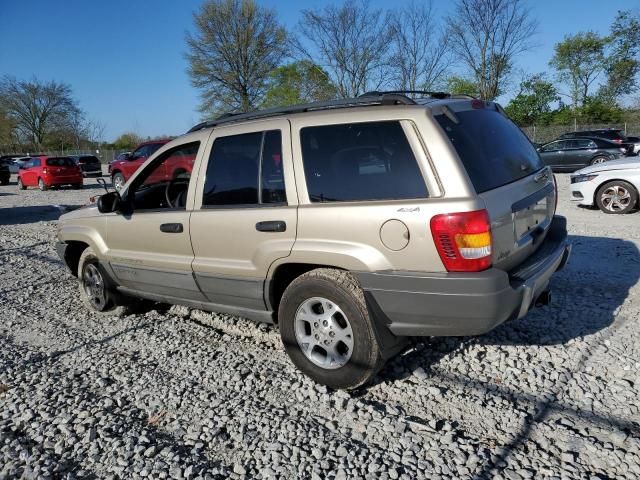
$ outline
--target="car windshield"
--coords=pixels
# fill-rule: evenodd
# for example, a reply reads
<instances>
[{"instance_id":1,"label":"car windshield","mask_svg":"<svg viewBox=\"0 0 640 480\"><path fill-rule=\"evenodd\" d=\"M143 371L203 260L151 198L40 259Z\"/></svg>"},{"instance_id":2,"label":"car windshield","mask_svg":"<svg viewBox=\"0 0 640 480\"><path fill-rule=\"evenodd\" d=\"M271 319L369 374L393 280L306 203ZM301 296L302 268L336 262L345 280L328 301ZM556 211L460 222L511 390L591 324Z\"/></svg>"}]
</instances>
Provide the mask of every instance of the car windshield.
<instances>
[{"instance_id":1,"label":"car windshield","mask_svg":"<svg viewBox=\"0 0 640 480\"><path fill-rule=\"evenodd\" d=\"M55 158L50 158L46 160L46 164L47 166L70 167L75 165L75 164L71 158L65 157L53 157Z\"/></svg>"}]
</instances>

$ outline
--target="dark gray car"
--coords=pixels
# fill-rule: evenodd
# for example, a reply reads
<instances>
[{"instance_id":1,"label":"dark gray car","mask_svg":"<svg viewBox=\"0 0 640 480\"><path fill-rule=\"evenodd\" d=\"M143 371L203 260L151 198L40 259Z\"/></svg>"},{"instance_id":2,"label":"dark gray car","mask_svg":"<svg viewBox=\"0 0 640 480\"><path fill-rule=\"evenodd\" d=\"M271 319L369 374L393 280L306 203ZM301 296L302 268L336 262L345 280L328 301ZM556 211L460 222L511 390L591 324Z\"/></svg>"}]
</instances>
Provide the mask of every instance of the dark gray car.
<instances>
[{"instance_id":1,"label":"dark gray car","mask_svg":"<svg viewBox=\"0 0 640 480\"><path fill-rule=\"evenodd\" d=\"M559 139L539 147L538 150L543 161L555 171L572 172L586 166L624 157L625 153L621 146L613 142L598 138L582 138Z\"/></svg>"}]
</instances>

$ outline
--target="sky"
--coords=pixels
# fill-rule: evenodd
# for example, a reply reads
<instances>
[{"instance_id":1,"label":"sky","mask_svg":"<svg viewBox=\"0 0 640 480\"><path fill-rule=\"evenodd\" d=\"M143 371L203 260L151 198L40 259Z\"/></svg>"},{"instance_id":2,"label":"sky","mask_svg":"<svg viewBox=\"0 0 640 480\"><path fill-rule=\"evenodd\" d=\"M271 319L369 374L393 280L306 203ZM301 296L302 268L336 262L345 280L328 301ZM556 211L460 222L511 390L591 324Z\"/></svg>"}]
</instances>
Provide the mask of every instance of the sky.
<instances>
[{"instance_id":1,"label":"sky","mask_svg":"<svg viewBox=\"0 0 640 480\"><path fill-rule=\"evenodd\" d=\"M10 75L23 79L57 80L71 85L74 95L87 116L105 125L105 140L112 141L121 133L132 131L142 136L179 135L201 120L201 113L197 111L199 99L197 90L191 86L187 72L185 32L193 30L193 12L197 11L203 0L0 0L0 22L2 29L0 44L0 76ZM548 61L553 54L553 46L567 34L588 30L606 33L618 10L640 10L640 0L525 0L539 24L539 34L533 39L537 47L519 57L516 67L530 73L550 72ZM302 9L312 9L330 3L319 0L257 0L262 4L276 10L282 23L291 29L295 27ZM432 0L436 16L455 14L452 0ZM371 0L373 7L387 7L391 2L383 0ZM393 7L400 6L410 0L394 0ZM499 100L505 103L510 97L506 95Z\"/></svg>"}]
</instances>

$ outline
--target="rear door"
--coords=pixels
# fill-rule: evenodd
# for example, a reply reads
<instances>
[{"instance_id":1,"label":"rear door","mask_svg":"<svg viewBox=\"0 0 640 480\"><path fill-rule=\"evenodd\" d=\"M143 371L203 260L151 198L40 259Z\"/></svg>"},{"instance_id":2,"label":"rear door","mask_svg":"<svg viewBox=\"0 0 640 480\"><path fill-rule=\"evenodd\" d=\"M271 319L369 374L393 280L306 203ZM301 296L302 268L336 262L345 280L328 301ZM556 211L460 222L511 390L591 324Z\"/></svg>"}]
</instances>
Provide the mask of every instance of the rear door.
<instances>
[{"instance_id":1,"label":"rear door","mask_svg":"<svg viewBox=\"0 0 640 480\"><path fill-rule=\"evenodd\" d=\"M477 193L484 202L491 220L493 247L493 265L509 271L531 255L544 238L554 213L556 192L550 168L545 167L534 147L525 135L508 117L492 107L491 103L470 102L456 108L453 115L436 115L436 118L454 146Z\"/></svg>"},{"instance_id":2,"label":"rear door","mask_svg":"<svg viewBox=\"0 0 640 480\"><path fill-rule=\"evenodd\" d=\"M190 223L191 240L194 252L193 270L199 286L210 302L255 310L265 310L264 285L266 274L271 264L278 259L289 256L296 237L297 221L297 201L291 157L290 123L284 119L214 129L213 142L200 169L194 209Z\"/></svg>"}]
</instances>

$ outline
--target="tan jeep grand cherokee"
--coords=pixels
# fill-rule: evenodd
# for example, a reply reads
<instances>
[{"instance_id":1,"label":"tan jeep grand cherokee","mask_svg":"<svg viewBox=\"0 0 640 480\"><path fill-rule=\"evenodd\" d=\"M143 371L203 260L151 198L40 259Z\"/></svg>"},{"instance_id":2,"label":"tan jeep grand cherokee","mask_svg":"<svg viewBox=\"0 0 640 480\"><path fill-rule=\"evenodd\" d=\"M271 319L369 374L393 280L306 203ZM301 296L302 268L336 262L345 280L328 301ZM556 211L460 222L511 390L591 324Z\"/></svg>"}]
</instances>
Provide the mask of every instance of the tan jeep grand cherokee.
<instances>
[{"instance_id":1,"label":"tan jeep grand cherokee","mask_svg":"<svg viewBox=\"0 0 640 480\"><path fill-rule=\"evenodd\" d=\"M524 316L533 305L549 302L548 282L552 274L563 266L569 255L565 220L555 216L556 190L550 169L544 167L531 143L496 103L435 93L414 100L402 94L374 92L358 98L227 116L194 127L190 132L164 145L140 168L121 191L103 194L96 203L60 217L58 252L78 279L85 305L103 313L123 307L135 297L227 313L278 324L285 349L298 368L317 381L335 388L354 388L369 381L388 358L405 346L407 336L481 335L507 320ZM187 158L192 162L192 169L166 180L173 161Z\"/></svg>"}]
</instances>

